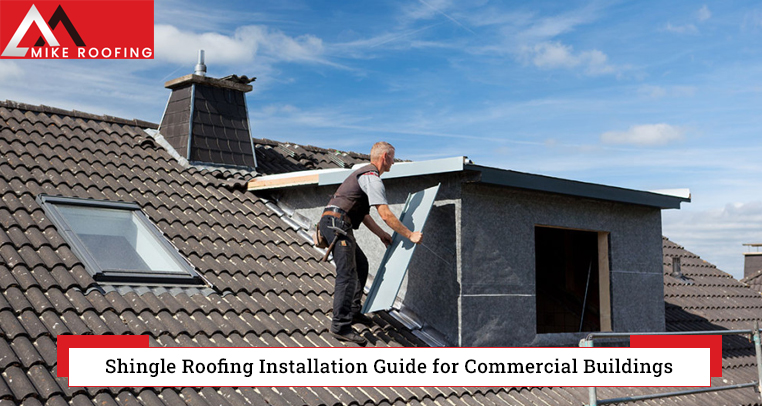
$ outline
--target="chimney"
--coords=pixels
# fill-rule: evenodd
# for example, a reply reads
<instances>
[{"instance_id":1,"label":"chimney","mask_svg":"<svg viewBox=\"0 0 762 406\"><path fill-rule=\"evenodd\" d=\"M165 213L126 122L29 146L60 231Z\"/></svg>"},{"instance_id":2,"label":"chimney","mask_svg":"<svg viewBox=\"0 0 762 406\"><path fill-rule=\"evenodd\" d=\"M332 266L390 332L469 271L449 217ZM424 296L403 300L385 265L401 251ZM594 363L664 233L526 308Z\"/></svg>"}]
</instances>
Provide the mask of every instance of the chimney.
<instances>
[{"instance_id":1,"label":"chimney","mask_svg":"<svg viewBox=\"0 0 762 406\"><path fill-rule=\"evenodd\" d=\"M206 76L206 66L204 62L204 51L200 49L198 63L195 68L195 73L176 78L165 83L165 88L172 89L160 126L159 131L175 150L192 164L197 164L251 170L257 167L250 129L245 94L253 89L250 83L256 79L233 75L219 79Z\"/></svg>"},{"instance_id":2,"label":"chimney","mask_svg":"<svg viewBox=\"0 0 762 406\"><path fill-rule=\"evenodd\" d=\"M762 270L762 252L759 252L759 248L762 247L762 243L751 243L742 245L753 248L757 251L753 252L744 252L744 279L754 274L758 271Z\"/></svg>"},{"instance_id":3,"label":"chimney","mask_svg":"<svg viewBox=\"0 0 762 406\"><path fill-rule=\"evenodd\" d=\"M672 256L672 269L671 276L675 277L676 278L682 278L683 276L681 268L681 261L680 257L676 256Z\"/></svg>"}]
</instances>

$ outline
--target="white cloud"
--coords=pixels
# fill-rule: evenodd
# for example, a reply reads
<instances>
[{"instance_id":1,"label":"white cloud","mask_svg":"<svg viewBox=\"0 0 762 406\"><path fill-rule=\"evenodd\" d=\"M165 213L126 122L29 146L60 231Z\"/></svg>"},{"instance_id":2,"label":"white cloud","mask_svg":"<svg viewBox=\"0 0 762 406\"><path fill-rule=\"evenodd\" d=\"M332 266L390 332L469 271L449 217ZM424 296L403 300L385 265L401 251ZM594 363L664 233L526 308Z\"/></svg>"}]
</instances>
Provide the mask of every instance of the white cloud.
<instances>
[{"instance_id":1,"label":"white cloud","mask_svg":"<svg viewBox=\"0 0 762 406\"><path fill-rule=\"evenodd\" d=\"M677 97L690 97L695 95L697 90L695 86L673 86L670 90L670 94Z\"/></svg>"},{"instance_id":2,"label":"white cloud","mask_svg":"<svg viewBox=\"0 0 762 406\"><path fill-rule=\"evenodd\" d=\"M607 63L608 59L604 53L598 50L583 51L575 54L573 48L558 42L545 42L536 45L532 48L525 51L529 54L532 62L537 67L546 69L569 68L580 66L584 67L587 74L592 75L600 75L614 72L615 68Z\"/></svg>"},{"instance_id":3,"label":"white cloud","mask_svg":"<svg viewBox=\"0 0 762 406\"><path fill-rule=\"evenodd\" d=\"M698 34L698 28L693 24L688 24L676 26L671 24L672 23L667 23L664 30L668 31L681 34Z\"/></svg>"},{"instance_id":4,"label":"white cloud","mask_svg":"<svg viewBox=\"0 0 762 406\"><path fill-rule=\"evenodd\" d=\"M658 124L654 124L636 125L631 127L626 131L611 131L603 133L600 138L603 143L610 144L627 144L639 146L645 146L664 145L671 142L682 140L684 135L684 130L678 127L667 124L662 123Z\"/></svg>"},{"instance_id":5,"label":"white cloud","mask_svg":"<svg viewBox=\"0 0 762 406\"><path fill-rule=\"evenodd\" d=\"M707 5L703 5L697 12L697 17L699 22L703 22L711 18L712 14L709 9Z\"/></svg>"},{"instance_id":6,"label":"white cloud","mask_svg":"<svg viewBox=\"0 0 762 406\"><path fill-rule=\"evenodd\" d=\"M561 14L548 17L535 19L530 16L526 16L524 24L518 24L523 28L518 36L521 41L532 43L547 41L560 35L572 32L580 25L588 24L598 19L601 13L600 4L592 2L581 8L575 9Z\"/></svg>"},{"instance_id":7,"label":"white cloud","mask_svg":"<svg viewBox=\"0 0 762 406\"><path fill-rule=\"evenodd\" d=\"M224 64L250 62L258 50L258 38L244 37L238 33L232 37L213 32L199 34L187 31L181 31L173 26L165 25L156 25L154 29L156 58L184 64L192 64L196 61L198 49L204 49L208 60L212 60L216 63Z\"/></svg>"},{"instance_id":8,"label":"white cloud","mask_svg":"<svg viewBox=\"0 0 762 406\"><path fill-rule=\"evenodd\" d=\"M639 95L655 99L667 97L690 97L695 95L696 91L696 87L692 86L671 86L667 87L651 85L642 85L636 90Z\"/></svg>"},{"instance_id":9,"label":"white cloud","mask_svg":"<svg viewBox=\"0 0 762 406\"><path fill-rule=\"evenodd\" d=\"M443 18L449 21L463 29L473 34L473 30L461 22L461 17L456 13L450 10L453 8L453 0L418 0L418 2L408 2L401 10L399 17L400 22L404 25L409 25L420 20L430 20Z\"/></svg>"},{"instance_id":10,"label":"white cloud","mask_svg":"<svg viewBox=\"0 0 762 406\"><path fill-rule=\"evenodd\" d=\"M580 54L580 58L586 66L586 73L593 75L597 75L613 73L615 70L614 66L607 64L608 58L603 52L597 50L592 50L590 51L585 51Z\"/></svg>"},{"instance_id":11,"label":"white cloud","mask_svg":"<svg viewBox=\"0 0 762 406\"><path fill-rule=\"evenodd\" d=\"M680 25L674 25L669 21L664 28L667 31L676 33L681 34L699 34L699 29L695 24L691 23L687 23ZM695 17L691 17L690 20L695 19L698 23L702 23L706 21L711 18L712 14L708 8L709 7L705 5L695 12Z\"/></svg>"},{"instance_id":12,"label":"white cloud","mask_svg":"<svg viewBox=\"0 0 762 406\"><path fill-rule=\"evenodd\" d=\"M278 30L274 30L264 26L253 25L240 27L236 29L233 35L226 35L215 32L198 33L187 31L183 31L171 25L155 25L155 36L156 58L178 63L191 64L196 61L198 49L204 49L209 60L221 64L239 64L252 62L256 56L265 56L273 62L303 62L324 64L336 67L343 67L324 58L324 47L321 39L309 34L296 37L289 36Z\"/></svg>"},{"instance_id":13,"label":"white cloud","mask_svg":"<svg viewBox=\"0 0 762 406\"><path fill-rule=\"evenodd\" d=\"M649 97L655 99L665 97L667 94L667 90L663 87L659 86L647 85L642 85L637 89L638 94Z\"/></svg>"},{"instance_id":14,"label":"white cloud","mask_svg":"<svg viewBox=\"0 0 762 406\"><path fill-rule=\"evenodd\" d=\"M452 0L428 0L426 1L410 2L403 8L401 17L406 20L426 20L435 18L441 15L446 10L450 8L452 4Z\"/></svg>"},{"instance_id":15,"label":"white cloud","mask_svg":"<svg viewBox=\"0 0 762 406\"><path fill-rule=\"evenodd\" d=\"M542 68L569 68L577 66L580 62L578 57L574 56L572 50L572 46L566 46L560 43L555 43L545 42L534 46L532 50L533 56L532 61L535 66Z\"/></svg>"},{"instance_id":16,"label":"white cloud","mask_svg":"<svg viewBox=\"0 0 762 406\"><path fill-rule=\"evenodd\" d=\"M758 10L754 10L747 13L744 18L741 28L745 30L751 29L752 30L762 28L762 11Z\"/></svg>"},{"instance_id":17,"label":"white cloud","mask_svg":"<svg viewBox=\"0 0 762 406\"><path fill-rule=\"evenodd\" d=\"M8 81L21 79L24 75L24 71L19 67L17 63L10 61L4 60L6 61L0 61L0 82L4 82Z\"/></svg>"}]
</instances>

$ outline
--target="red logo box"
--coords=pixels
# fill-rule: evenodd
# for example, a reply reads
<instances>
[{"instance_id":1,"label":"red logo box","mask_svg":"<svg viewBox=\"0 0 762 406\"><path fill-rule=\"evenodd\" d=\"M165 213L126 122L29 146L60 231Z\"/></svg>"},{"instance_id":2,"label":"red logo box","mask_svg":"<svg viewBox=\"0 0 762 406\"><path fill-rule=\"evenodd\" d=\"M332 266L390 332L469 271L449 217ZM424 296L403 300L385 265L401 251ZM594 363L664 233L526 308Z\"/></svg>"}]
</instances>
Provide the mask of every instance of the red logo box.
<instances>
[{"instance_id":1,"label":"red logo box","mask_svg":"<svg viewBox=\"0 0 762 406\"><path fill-rule=\"evenodd\" d=\"M59 0L55 1L43 0L31 1L1 0L0 5L0 58L13 59L154 59L154 0L109 1L73 1Z\"/></svg>"}]
</instances>

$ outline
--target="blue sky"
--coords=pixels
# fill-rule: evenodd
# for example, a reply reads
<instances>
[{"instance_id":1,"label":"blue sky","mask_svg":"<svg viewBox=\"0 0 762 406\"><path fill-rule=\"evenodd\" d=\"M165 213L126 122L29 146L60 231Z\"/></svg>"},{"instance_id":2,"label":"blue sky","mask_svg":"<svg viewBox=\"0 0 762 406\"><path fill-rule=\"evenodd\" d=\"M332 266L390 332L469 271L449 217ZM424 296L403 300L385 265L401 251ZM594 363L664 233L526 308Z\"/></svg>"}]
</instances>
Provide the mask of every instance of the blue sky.
<instances>
[{"instance_id":1,"label":"blue sky","mask_svg":"<svg viewBox=\"0 0 762 406\"><path fill-rule=\"evenodd\" d=\"M0 98L158 122L169 94L163 82L192 72L200 47L206 50L209 76L222 77L232 73L258 77L248 98L253 136L365 152L374 141L383 139L395 144L399 158L418 160L465 155L478 164L644 190L691 188L693 202L663 213L663 234L737 277L742 277L744 242L762 242L762 141L762 48L762 3L749 1L697 2L616 1L512 2L428 0L410 1L155 1L155 61L0 61Z\"/></svg>"}]
</instances>

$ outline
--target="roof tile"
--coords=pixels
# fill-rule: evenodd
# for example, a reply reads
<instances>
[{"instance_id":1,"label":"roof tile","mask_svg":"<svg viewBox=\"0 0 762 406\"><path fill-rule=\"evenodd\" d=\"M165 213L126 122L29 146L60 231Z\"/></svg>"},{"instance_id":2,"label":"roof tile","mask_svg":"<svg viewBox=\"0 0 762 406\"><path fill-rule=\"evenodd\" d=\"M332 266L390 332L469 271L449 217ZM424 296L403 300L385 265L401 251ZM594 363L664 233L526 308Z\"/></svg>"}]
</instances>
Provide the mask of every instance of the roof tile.
<instances>
[{"instance_id":1,"label":"roof tile","mask_svg":"<svg viewBox=\"0 0 762 406\"><path fill-rule=\"evenodd\" d=\"M25 294L27 298L33 307L36 313L41 313L47 310L53 309L53 305L51 303L46 297L42 291L37 287L32 287L26 290Z\"/></svg>"},{"instance_id":2,"label":"roof tile","mask_svg":"<svg viewBox=\"0 0 762 406\"><path fill-rule=\"evenodd\" d=\"M39 316L39 320L42 321L49 332L56 336L64 334L72 334L73 332L67 327L66 323L62 320L60 316L53 311L48 311Z\"/></svg>"},{"instance_id":3,"label":"roof tile","mask_svg":"<svg viewBox=\"0 0 762 406\"><path fill-rule=\"evenodd\" d=\"M99 406L119 406L119 404L114 400L110 394L106 393L98 393L98 394L94 396L95 403L94 401L93 403Z\"/></svg>"},{"instance_id":4,"label":"roof tile","mask_svg":"<svg viewBox=\"0 0 762 406\"><path fill-rule=\"evenodd\" d=\"M6 384L10 389L14 399L18 401L26 398L35 395L37 392L34 386L20 367L15 366L11 366L2 371L2 376Z\"/></svg>"},{"instance_id":5,"label":"roof tile","mask_svg":"<svg viewBox=\"0 0 762 406\"><path fill-rule=\"evenodd\" d=\"M10 271L0 262L0 287L4 290L11 286L19 286L18 282ZM2 232L0 229L0 233ZM11 249L13 248L8 248Z\"/></svg>"},{"instance_id":6,"label":"roof tile","mask_svg":"<svg viewBox=\"0 0 762 406\"><path fill-rule=\"evenodd\" d=\"M257 388L251 387L243 387L238 389L241 395L246 399L249 404L256 405L264 405L268 404L267 400L260 394Z\"/></svg>"},{"instance_id":7,"label":"roof tile","mask_svg":"<svg viewBox=\"0 0 762 406\"><path fill-rule=\"evenodd\" d=\"M43 358L47 366L51 366L57 364L57 351L55 343L49 336L40 336L34 341L34 345L37 351Z\"/></svg>"},{"instance_id":8,"label":"roof tile","mask_svg":"<svg viewBox=\"0 0 762 406\"><path fill-rule=\"evenodd\" d=\"M27 299L24 294L19 288L13 286L4 290L3 294L8 303L12 306L14 313L19 314L26 310L32 309L32 305Z\"/></svg>"},{"instance_id":9,"label":"roof tile","mask_svg":"<svg viewBox=\"0 0 762 406\"><path fill-rule=\"evenodd\" d=\"M22 365L27 369L36 364L44 364L45 361L28 338L23 336L20 336L13 340L10 346L12 350L12 354L15 354ZM5 349L1 349L0 354L5 353ZM1 364L0 368L2 368Z\"/></svg>"},{"instance_id":10,"label":"roof tile","mask_svg":"<svg viewBox=\"0 0 762 406\"><path fill-rule=\"evenodd\" d=\"M109 292L102 296L100 292L94 291L88 294L88 298L98 312L101 313L108 309L112 309L120 314L132 308L125 297L114 291ZM101 300L101 297L106 300Z\"/></svg>"},{"instance_id":11,"label":"roof tile","mask_svg":"<svg viewBox=\"0 0 762 406\"><path fill-rule=\"evenodd\" d=\"M47 328L43 324L40 317L30 310L27 310L23 312L16 318L20 321L24 331L30 338L35 339L40 336L45 334L49 334ZM48 312L46 313L52 314L52 312ZM5 325L2 326L5 328Z\"/></svg>"},{"instance_id":12,"label":"roof tile","mask_svg":"<svg viewBox=\"0 0 762 406\"><path fill-rule=\"evenodd\" d=\"M122 335L126 334L130 332L130 330L126 324L120 318L115 312L111 311L107 311L101 314L101 318L108 327L110 331L114 334L118 335ZM154 334L155 337L158 334Z\"/></svg>"},{"instance_id":13,"label":"roof tile","mask_svg":"<svg viewBox=\"0 0 762 406\"><path fill-rule=\"evenodd\" d=\"M74 308L64 294L58 289L56 288L46 289L46 295L49 301L50 301L57 312L62 313L65 311L70 310Z\"/></svg>"},{"instance_id":14,"label":"roof tile","mask_svg":"<svg viewBox=\"0 0 762 406\"><path fill-rule=\"evenodd\" d=\"M0 340L0 371L4 370L4 369L10 365L19 365L22 363L18 358L15 353L8 344L6 340Z\"/></svg>"},{"instance_id":15,"label":"roof tile","mask_svg":"<svg viewBox=\"0 0 762 406\"><path fill-rule=\"evenodd\" d=\"M188 406L209 406L210 404L205 401L194 389L190 388L184 388L179 391L181 396Z\"/></svg>"},{"instance_id":16,"label":"roof tile","mask_svg":"<svg viewBox=\"0 0 762 406\"><path fill-rule=\"evenodd\" d=\"M77 282L66 267L62 265L51 268L51 273L58 283L59 286L65 291L72 287L77 286Z\"/></svg>"},{"instance_id":17,"label":"roof tile","mask_svg":"<svg viewBox=\"0 0 762 406\"><path fill-rule=\"evenodd\" d=\"M50 272L50 268L42 267L36 267L31 272L41 289L47 293L48 290L55 287L56 289L58 286L58 282L53 277Z\"/></svg>"},{"instance_id":18,"label":"roof tile","mask_svg":"<svg viewBox=\"0 0 762 406\"><path fill-rule=\"evenodd\" d=\"M39 284L32 274L25 265L21 265L14 267L11 273L17 282L19 287L23 290L27 290L33 286L38 286Z\"/></svg>"},{"instance_id":19,"label":"roof tile","mask_svg":"<svg viewBox=\"0 0 762 406\"><path fill-rule=\"evenodd\" d=\"M40 364L32 366L29 370L28 375L37 390L38 395L45 399L46 399L56 394L62 394L62 390L58 385L54 378L45 366Z\"/></svg>"},{"instance_id":20,"label":"roof tile","mask_svg":"<svg viewBox=\"0 0 762 406\"><path fill-rule=\"evenodd\" d=\"M0 379L0 402L7 402L11 401L7 399L12 399L13 395L12 391L11 390L4 381L3 379ZM3 406L5 405L4 403Z\"/></svg>"},{"instance_id":21,"label":"roof tile","mask_svg":"<svg viewBox=\"0 0 762 406\"><path fill-rule=\"evenodd\" d=\"M212 388L208 387L201 389L200 394L210 405L221 406L233 406L222 396L218 392Z\"/></svg>"},{"instance_id":22,"label":"roof tile","mask_svg":"<svg viewBox=\"0 0 762 406\"><path fill-rule=\"evenodd\" d=\"M38 399L30 397L30 398L25 399L21 404L21 406L43 406L43 402L42 404Z\"/></svg>"},{"instance_id":23,"label":"roof tile","mask_svg":"<svg viewBox=\"0 0 762 406\"><path fill-rule=\"evenodd\" d=\"M87 310L92 310L93 308L92 304L85 296L80 289L74 288L76 289L69 289L66 291L66 295L71 304L75 307L76 311L80 314Z\"/></svg>"}]
</instances>

